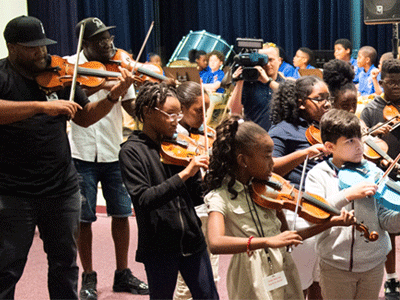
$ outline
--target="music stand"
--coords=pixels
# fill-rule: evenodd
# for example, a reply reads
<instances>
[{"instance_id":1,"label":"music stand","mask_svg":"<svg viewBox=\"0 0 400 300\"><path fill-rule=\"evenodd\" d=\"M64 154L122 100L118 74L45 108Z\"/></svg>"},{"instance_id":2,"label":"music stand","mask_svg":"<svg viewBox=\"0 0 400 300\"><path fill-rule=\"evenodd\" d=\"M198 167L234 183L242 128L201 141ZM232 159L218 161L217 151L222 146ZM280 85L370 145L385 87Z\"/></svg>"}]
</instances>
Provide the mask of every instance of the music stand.
<instances>
[{"instance_id":1,"label":"music stand","mask_svg":"<svg viewBox=\"0 0 400 300\"><path fill-rule=\"evenodd\" d=\"M181 82L189 81L193 81L199 83L200 85L200 79L199 72L196 67L164 67L164 71L166 76L168 77L172 77L177 80Z\"/></svg>"},{"instance_id":2,"label":"music stand","mask_svg":"<svg viewBox=\"0 0 400 300\"><path fill-rule=\"evenodd\" d=\"M300 76L316 76L322 79L323 79L323 74L321 70L316 68L317 69L298 69Z\"/></svg>"}]
</instances>

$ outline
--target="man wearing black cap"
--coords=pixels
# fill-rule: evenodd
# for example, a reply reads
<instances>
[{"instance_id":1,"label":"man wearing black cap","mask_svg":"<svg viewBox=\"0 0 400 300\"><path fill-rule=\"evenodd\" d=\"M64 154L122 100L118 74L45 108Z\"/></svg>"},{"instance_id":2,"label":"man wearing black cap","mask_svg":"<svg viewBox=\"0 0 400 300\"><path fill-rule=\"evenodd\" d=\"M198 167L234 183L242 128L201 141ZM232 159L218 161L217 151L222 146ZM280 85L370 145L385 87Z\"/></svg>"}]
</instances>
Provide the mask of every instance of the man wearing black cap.
<instances>
[{"instance_id":1,"label":"man wearing black cap","mask_svg":"<svg viewBox=\"0 0 400 300\"><path fill-rule=\"evenodd\" d=\"M51 299L78 299L77 286L79 271L76 263L77 245L76 237L78 233L80 210L80 197L77 173L72 163L70 147L66 131L66 121L70 119L84 127L93 124L106 115L113 107L120 96L124 94L133 81L132 75L126 70L121 70L120 82L111 89L107 97L96 103L90 103L84 92L78 86L75 95L75 102L61 99L69 99L70 88L64 88L57 92L45 91L35 82L35 76L47 67L51 58L47 53L46 46L57 42L47 38L41 21L33 17L21 16L10 21L6 26L4 34L9 53L8 57L0 60L0 252L0 299L14 299L15 285L22 275L37 225L48 260L48 288Z\"/></svg>"},{"instance_id":2,"label":"man wearing black cap","mask_svg":"<svg viewBox=\"0 0 400 300\"><path fill-rule=\"evenodd\" d=\"M115 247L116 265L113 288L114 292L127 292L144 295L149 293L147 285L134 276L128 266L129 232L129 217L132 213L130 198L123 184L118 159L118 155L122 141L123 116L121 106L133 116L132 103L136 93L132 85L121 100L117 102L109 113L101 120L92 126L85 128L71 122L70 140L73 160L79 175L81 195L84 200L82 204L80 231L78 242L79 253L83 268L80 296L81 300L92 299L97 299L97 273L93 270L92 255L92 243L93 237L92 222L96 221L96 205L98 186L100 181L107 209L107 214L112 217L112 235ZM76 37L80 35L81 23L85 24L81 53L79 55L79 63L84 63L88 61L98 61L108 63L115 53L113 38L108 31L116 26L106 26L100 19L91 17L83 20L76 25ZM108 81L100 88L85 90L91 102L96 102L104 98L118 81ZM76 63L77 54L67 58L70 63Z\"/></svg>"}]
</instances>

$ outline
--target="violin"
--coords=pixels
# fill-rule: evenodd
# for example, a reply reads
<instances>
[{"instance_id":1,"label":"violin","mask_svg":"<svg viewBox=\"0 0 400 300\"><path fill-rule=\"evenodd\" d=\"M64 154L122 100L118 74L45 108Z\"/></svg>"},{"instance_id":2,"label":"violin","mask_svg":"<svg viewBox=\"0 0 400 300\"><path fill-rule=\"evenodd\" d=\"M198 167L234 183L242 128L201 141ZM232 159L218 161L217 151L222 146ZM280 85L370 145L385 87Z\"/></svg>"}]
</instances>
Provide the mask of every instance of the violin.
<instances>
[{"instance_id":1,"label":"violin","mask_svg":"<svg viewBox=\"0 0 400 300\"><path fill-rule=\"evenodd\" d=\"M288 209L295 212L299 192L291 183L278 175L273 173L271 177L268 181L252 181L250 185L250 192L252 200L261 207L278 210L283 209ZM321 224L329 221L330 217L340 215L340 211L330 205L321 197L304 192L300 194L300 204L298 210L299 216L312 223ZM370 234L368 227L361 223L357 222L355 225L356 229L362 232L365 238L370 241L376 241L380 235L373 230ZM267 186L274 190L267 189Z\"/></svg>"},{"instance_id":2,"label":"violin","mask_svg":"<svg viewBox=\"0 0 400 300\"><path fill-rule=\"evenodd\" d=\"M200 130L200 129L196 132L190 132L190 137L196 141L199 145L205 148L206 146L204 132L204 130ZM208 147L210 151L212 149L212 145L216 137L216 132L214 129L207 126L207 133Z\"/></svg>"},{"instance_id":3,"label":"violin","mask_svg":"<svg viewBox=\"0 0 400 300\"><path fill-rule=\"evenodd\" d=\"M375 162L379 159L385 157L388 150L388 146L386 142L381 139L375 138L374 143L368 143L364 142L364 157L371 161ZM318 144L322 144L322 140L320 130L317 126L311 124L307 129L305 134L308 142L312 145ZM323 153L319 154L311 158L317 158L323 155ZM373 148L372 144L375 146Z\"/></svg>"},{"instance_id":4,"label":"violin","mask_svg":"<svg viewBox=\"0 0 400 300\"><path fill-rule=\"evenodd\" d=\"M73 79L73 76L75 65L67 62L67 60L55 55L49 56L51 60L48 68L42 72L38 73L35 78L36 82L45 90L50 92L59 90L66 86L70 85ZM84 87L98 87L105 83L107 77L119 77L121 72L109 72L103 64L95 61L87 62L78 66L78 73L77 82L81 84Z\"/></svg>"},{"instance_id":5,"label":"violin","mask_svg":"<svg viewBox=\"0 0 400 300\"><path fill-rule=\"evenodd\" d=\"M142 85L145 81L160 82L169 78L163 76L163 71L161 67L157 65L150 63L140 63L135 61L129 53L121 49L117 49L114 55L105 66L108 71L118 72L118 66L125 68L131 72L135 71L135 78L137 85Z\"/></svg>"},{"instance_id":6,"label":"violin","mask_svg":"<svg viewBox=\"0 0 400 300\"><path fill-rule=\"evenodd\" d=\"M400 211L400 184L385 176L382 170L373 164L369 164L365 161L358 164L351 163L347 163L338 171L339 187L342 189L348 188L360 182L366 181L375 183L379 186L374 196L378 203L391 210ZM393 162L394 164L397 162L393 160Z\"/></svg>"},{"instance_id":7,"label":"violin","mask_svg":"<svg viewBox=\"0 0 400 300\"><path fill-rule=\"evenodd\" d=\"M162 162L166 164L170 164L182 166L186 166L189 164L192 157L200 155L205 155L207 151L206 151L205 147L196 142L195 140L181 133L177 133L172 139L164 140L161 144L161 150L160 154Z\"/></svg>"},{"instance_id":8,"label":"violin","mask_svg":"<svg viewBox=\"0 0 400 300\"><path fill-rule=\"evenodd\" d=\"M317 126L312 124L307 129L305 133L307 140L311 145L320 144L322 144L322 142L320 130Z\"/></svg>"}]
</instances>

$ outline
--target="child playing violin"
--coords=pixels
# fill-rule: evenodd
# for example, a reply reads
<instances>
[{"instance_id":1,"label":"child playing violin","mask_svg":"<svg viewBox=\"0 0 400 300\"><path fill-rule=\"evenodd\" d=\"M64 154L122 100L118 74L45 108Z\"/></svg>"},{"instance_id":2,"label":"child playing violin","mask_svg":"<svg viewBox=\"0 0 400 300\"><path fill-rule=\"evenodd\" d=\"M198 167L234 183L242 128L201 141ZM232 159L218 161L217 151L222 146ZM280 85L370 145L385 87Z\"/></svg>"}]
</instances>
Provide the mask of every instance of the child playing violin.
<instances>
[{"instance_id":1,"label":"child playing violin","mask_svg":"<svg viewBox=\"0 0 400 300\"><path fill-rule=\"evenodd\" d=\"M378 232L379 236L377 241L368 243L356 233L353 227L338 227L329 229L317 237L317 252L320 258L320 284L322 291L323 299L377 299L382 283L385 259L391 248L388 232L396 232L400 225L400 213L389 210L377 203L373 196L378 188L375 183L364 181L340 191L338 174L346 163L353 163L377 168L370 161L362 161L363 153L363 145L361 139L361 128L359 119L353 114L342 110L332 109L323 116L320 123L321 137L326 147L332 154L332 158L320 163L308 172L305 187L307 192L323 197L334 207L339 208L354 209L355 213L370 229Z\"/></svg>"},{"instance_id":2,"label":"child playing violin","mask_svg":"<svg viewBox=\"0 0 400 300\"><path fill-rule=\"evenodd\" d=\"M150 294L150 299L172 299L179 270L189 288L194 299L219 299L218 294L214 283L212 270L200 221L193 207L202 203L199 168L208 169L208 159L205 155L193 157L187 167L163 164L160 159L161 142L165 138L171 138L177 130L178 122L182 119L181 106L174 87L165 83L153 83L147 82L140 88L134 107L136 117L143 123L143 131L134 131L122 146L119 156L123 180L131 197L136 214L138 229L138 247L135 260L144 263L148 281Z\"/></svg>"},{"instance_id":3,"label":"child playing violin","mask_svg":"<svg viewBox=\"0 0 400 300\"><path fill-rule=\"evenodd\" d=\"M306 136L307 129L313 124L318 124L320 119L325 112L330 108L329 93L327 86L320 78L313 76L304 76L294 81L288 81L281 83L278 90L274 95L271 104L271 116L273 124L269 131L270 136L274 142L274 149L272 154L274 158L274 171L287 179L297 188L299 187L304 162L307 156L310 158L322 152L327 153L323 144L311 145ZM301 275L302 286L305 295L312 299L321 299L318 283L318 265L317 256L315 252L315 241L312 237L299 247L293 249L292 255ZM302 218L296 218L296 228L307 228L310 224ZM285 211L290 228L294 227L294 213L290 211ZM317 162L311 159L306 167L308 172Z\"/></svg>"},{"instance_id":4,"label":"child playing violin","mask_svg":"<svg viewBox=\"0 0 400 300\"><path fill-rule=\"evenodd\" d=\"M333 217L326 223L298 231L288 231L286 220L282 211L260 207L252 201L249 192L249 185L252 179L268 180L271 175L274 163L272 158L273 142L266 131L258 125L250 121L244 121L238 116L232 116L218 125L216 139L213 144L212 154L208 172L205 177L208 193L205 198L209 213L208 234L210 250L214 253L223 254L234 254L229 267L227 277L227 286L229 299L304 299L297 269L286 246L297 246L304 240L332 226L350 224L355 221L353 215L343 210L340 216ZM272 284L272 274L279 284Z\"/></svg>"},{"instance_id":5,"label":"child playing violin","mask_svg":"<svg viewBox=\"0 0 400 300\"><path fill-rule=\"evenodd\" d=\"M388 117L385 118L383 111L386 106L393 105L399 108L400 100L400 95L399 91L400 85L400 60L389 59L382 62L381 77L379 83L382 87L384 91L384 94L376 96L371 102L367 104L361 113L360 117L365 123L370 128L380 123L385 122ZM395 262L395 251L392 251L392 259L386 263L387 272L385 286L385 293L388 297L390 296L399 298L400 294L399 290L400 284L396 273ZM392 159L398 155L400 147L400 128L391 130L381 137L387 144L389 148L387 153ZM391 172L390 177L395 180L399 180L399 171L395 172ZM393 234L391 237L393 247L395 248L395 237Z\"/></svg>"},{"instance_id":6,"label":"child playing violin","mask_svg":"<svg viewBox=\"0 0 400 300\"><path fill-rule=\"evenodd\" d=\"M203 101L201 85L192 81L186 81L177 87L177 97L181 104L183 117L179 122L177 128L177 132L190 137L192 133L199 134L199 132L204 132L203 127L205 117L203 114ZM183 280L181 275L178 275L177 285L175 290L174 299L191 299L192 297L187 286ZM202 224L201 228L206 238L207 243L206 229L208 217L207 210L204 203L195 207L196 213L200 219ZM216 286L219 280L218 270L219 262L219 256L212 254L207 248L212 267L213 275ZM206 111L210 105L210 99L207 92L203 91L205 110Z\"/></svg>"}]
</instances>

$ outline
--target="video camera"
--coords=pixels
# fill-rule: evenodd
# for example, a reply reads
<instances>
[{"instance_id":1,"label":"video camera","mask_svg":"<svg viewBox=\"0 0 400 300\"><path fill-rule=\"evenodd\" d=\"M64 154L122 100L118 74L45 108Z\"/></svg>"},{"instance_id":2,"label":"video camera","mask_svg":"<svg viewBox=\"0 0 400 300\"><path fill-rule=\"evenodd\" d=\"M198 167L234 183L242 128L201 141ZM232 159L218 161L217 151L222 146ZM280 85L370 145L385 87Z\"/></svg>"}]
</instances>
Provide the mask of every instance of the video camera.
<instances>
[{"instance_id":1,"label":"video camera","mask_svg":"<svg viewBox=\"0 0 400 300\"><path fill-rule=\"evenodd\" d=\"M263 49L263 39L237 38L236 40L238 48L241 48L241 52L234 57L234 63L232 67L232 73L239 67L241 66L243 71L239 77L234 79L235 80L253 81L257 81L259 77L259 71L254 66L265 66L268 62L268 55L258 53L258 49Z\"/></svg>"}]
</instances>

